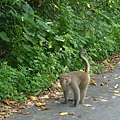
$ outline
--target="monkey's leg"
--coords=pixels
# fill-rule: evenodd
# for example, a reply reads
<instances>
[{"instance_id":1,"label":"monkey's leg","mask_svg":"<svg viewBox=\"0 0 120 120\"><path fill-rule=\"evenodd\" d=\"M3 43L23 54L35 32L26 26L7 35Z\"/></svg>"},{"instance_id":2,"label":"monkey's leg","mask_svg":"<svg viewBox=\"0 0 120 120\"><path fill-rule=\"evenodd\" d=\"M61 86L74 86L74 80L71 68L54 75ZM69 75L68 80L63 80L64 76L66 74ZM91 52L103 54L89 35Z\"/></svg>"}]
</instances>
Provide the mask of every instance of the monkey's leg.
<instances>
[{"instance_id":1,"label":"monkey's leg","mask_svg":"<svg viewBox=\"0 0 120 120\"><path fill-rule=\"evenodd\" d=\"M87 89L88 87L84 88L81 88L80 91L80 104L83 104L84 103L84 99L86 95Z\"/></svg>"},{"instance_id":2,"label":"monkey's leg","mask_svg":"<svg viewBox=\"0 0 120 120\"><path fill-rule=\"evenodd\" d=\"M80 91L78 85L76 85L74 89L73 87L74 95L74 105L75 107L78 106L80 99Z\"/></svg>"},{"instance_id":3,"label":"monkey's leg","mask_svg":"<svg viewBox=\"0 0 120 120\"><path fill-rule=\"evenodd\" d=\"M64 89L66 90L63 90L65 100L63 100L65 101L61 103L66 104L68 100L69 93L69 89Z\"/></svg>"}]
</instances>

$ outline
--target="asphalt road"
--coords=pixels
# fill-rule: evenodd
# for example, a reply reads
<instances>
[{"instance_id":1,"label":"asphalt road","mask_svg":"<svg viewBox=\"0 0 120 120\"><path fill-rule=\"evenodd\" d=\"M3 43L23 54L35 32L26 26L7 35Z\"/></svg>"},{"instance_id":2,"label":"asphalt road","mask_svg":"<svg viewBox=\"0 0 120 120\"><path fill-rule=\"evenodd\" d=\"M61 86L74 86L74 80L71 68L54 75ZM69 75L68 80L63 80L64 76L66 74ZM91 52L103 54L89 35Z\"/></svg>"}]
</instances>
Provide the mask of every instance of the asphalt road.
<instances>
[{"instance_id":1,"label":"asphalt road","mask_svg":"<svg viewBox=\"0 0 120 120\"><path fill-rule=\"evenodd\" d=\"M35 107L27 108L24 110L22 110L30 113L28 115L18 114L13 115L12 117L7 119L8 120L74 120L72 119L77 120L120 120L120 79L120 62L114 69L112 73L101 74L94 78L97 82L97 86L91 85L89 86L86 99L85 100L85 104L89 104L92 106L88 107L85 106L81 105L80 105L77 107L70 107L71 101L69 101L69 103L64 105L59 102L63 100L59 100L59 101L52 100L45 106L51 108L48 110L42 111L38 108L40 107ZM61 117L60 112L67 112L69 113L74 112L74 115L68 115L62 116ZM101 87L101 83L108 83L102 86Z\"/></svg>"}]
</instances>

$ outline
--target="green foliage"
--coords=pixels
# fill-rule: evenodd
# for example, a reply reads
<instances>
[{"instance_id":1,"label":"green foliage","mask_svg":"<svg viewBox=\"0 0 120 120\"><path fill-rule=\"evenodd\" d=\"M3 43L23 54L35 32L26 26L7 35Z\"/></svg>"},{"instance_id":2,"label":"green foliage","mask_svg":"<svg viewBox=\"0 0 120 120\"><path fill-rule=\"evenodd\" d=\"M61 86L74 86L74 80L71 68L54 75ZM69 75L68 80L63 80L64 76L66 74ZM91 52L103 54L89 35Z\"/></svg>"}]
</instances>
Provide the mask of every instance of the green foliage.
<instances>
[{"instance_id":1,"label":"green foliage","mask_svg":"<svg viewBox=\"0 0 120 120\"><path fill-rule=\"evenodd\" d=\"M109 1L101 0L97 1L95 0L91 1L87 0L80 1L74 0L67 1L55 0L47 1L49 0L37 0L33 1L27 0L28 1L20 0L2 0L0 3L1 4L0 9L0 59L0 78L1 76L0 84L1 88L0 93L0 100L9 99L7 98L23 100L26 99L26 95L34 94L41 89L46 89L54 81L58 78L61 73L70 71L75 70L83 69L84 65L83 61L79 60L78 51L82 48L86 48L88 52L84 54L90 62L91 66L91 73L98 73L102 70L102 66L99 64L95 66L93 61L102 60L112 54L119 52L120 46L120 27L119 22L120 18L119 14L120 8L119 9L120 4L119 1Z\"/></svg>"}]
</instances>

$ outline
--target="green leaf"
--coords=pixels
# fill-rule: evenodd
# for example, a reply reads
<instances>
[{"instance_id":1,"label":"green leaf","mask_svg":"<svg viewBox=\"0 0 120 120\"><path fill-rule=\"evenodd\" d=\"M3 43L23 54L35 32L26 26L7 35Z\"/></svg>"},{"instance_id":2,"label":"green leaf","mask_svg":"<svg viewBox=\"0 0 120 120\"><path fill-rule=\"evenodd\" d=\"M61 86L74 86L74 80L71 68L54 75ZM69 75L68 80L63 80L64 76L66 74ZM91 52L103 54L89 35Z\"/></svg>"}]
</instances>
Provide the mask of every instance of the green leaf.
<instances>
[{"instance_id":1,"label":"green leaf","mask_svg":"<svg viewBox=\"0 0 120 120\"><path fill-rule=\"evenodd\" d=\"M49 26L44 22L39 19L36 20L39 25L44 27L45 28L47 32L51 31L51 27Z\"/></svg>"},{"instance_id":2,"label":"green leaf","mask_svg":"<svg viewBox=\"0 0 120 120\"><path fill-rule=\"evenodd\" d=\"M57 34L54 38L55 40L64 42L65 41L62 36L59 36Z\"/></svg>"},{"instance_id":3,"label":"green leaf","mask_svg":"<svg viewBox=\"0 0 120 120\"><path fill-rule=\"evenodd\" d=\"M0 37L4 40L8 42L10 41L10 40L5 32L0 32Z\"/></svg>"},{"instance_id":4,"label":"green leaf","mask_svg":"<svg viewBox=\"0 0 120 120\"><path fill-rule=\"evenodd\" d=\"M46 39L40 35L38 33L37 36L40 40L45 41Z\"/></svg>"},{"instance_id":5,"label":"green leaf","mask_svg":"<svg viewBox=\"0 0 120 120\"><path fill-rule=\"evenodd\" d=\"M92 14L92 11L86 11L86 14L90 16L92 16L93 12Z\"/></svg>"},{"instance_id":6,"label":"green leaf","mask_svg":"<svg viewBox=\"0 0 120 120\"><path fill-rule=\"evenodd\" d=\"M27 13L31 14L35 14L34 13L33 9L28 5L30 4L26 4L22 5L23 10Z\"/></svg>"},{"instance_id":7,"label":"green leaf","mask_svg":"<svg viewBox=\"0 0 120 120\"><path fill-rule=\"evenodd\" d=\"M34 37L35 35L34 31L31 29L28 30L28 29L24 27L25 32L29 35L30 35Z\"/></svg>"}]
</instances>

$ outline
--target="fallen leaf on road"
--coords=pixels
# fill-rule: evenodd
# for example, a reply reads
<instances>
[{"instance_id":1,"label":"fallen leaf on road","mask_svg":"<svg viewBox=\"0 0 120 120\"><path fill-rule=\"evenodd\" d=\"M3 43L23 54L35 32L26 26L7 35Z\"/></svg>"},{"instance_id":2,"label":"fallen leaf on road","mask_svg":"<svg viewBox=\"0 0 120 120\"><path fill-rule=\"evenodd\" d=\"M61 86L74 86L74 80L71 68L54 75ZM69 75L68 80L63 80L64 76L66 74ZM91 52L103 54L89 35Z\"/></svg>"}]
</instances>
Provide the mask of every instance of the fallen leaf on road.
<instances>
[{"instance_id":1,"label":"fallen leaf on road","mask_svg":"<svg viewBox=\"0 0 120 120\"><path fill-rule=\"evenodd\" d=\"M104 96L100 96L101 100L103 97Z\"/></svg>"},{"instance_id":2,"label":"fallen leaf on road","mask_svg":"<svg viewBox=\"0 0 120 120\"><path fill-rule=\"evenodd\" d=\"M96 101L99 99L96 97L92 97L93 100Z\"/></svg>"},{"instance_id":3,"label":"fallen leaf on road","mask_svg":"<svg viewBox=\"0 0 120 120\"><path fill-rule=\"evenodd\" d=\"M55 98L56 95L52 93L50 93L49 96L49 98Z\"/></svg>"},{"instance_id":4,"label":"fallen leaf on road","mask_svg":"<svg viewBox=\"0 0 120 120\"><path fill-rule=\"evenodd\" d=\"M23 112L22 114L24 115L28 115L30 113L28 112Z\"/></svg>"},{"instance_id":5,"label":"fallen leaf on road","mask_svg":"<svg viewBox=\"0 0 120 120\"><path fill-rule=\"evenodd\" d=\"M93 105L87 104L83 104L83 106L87 107L91 107Z\"/></svg>"},{"instance_id":6,"label":"fallen leaf on road","mask_svg":"<svg viewBox=\"0 0 120 120\"><path fill-rule=\"evenodd\" d=\"M119 78L120 77L116 77L115 80L118 80Z\"/></svg>"},{"instance_id":7,"label":"fallen leaf on road","mask_svg":"<svg viewBox=\"0 0 120 120\"><path fill-rule=\"evenodd\" d=\"M101 85L102 86L106 85L108 83L106 82L102 82Z\"/></svg>"},{"instance_id":8,"label":"fallen leaf on road","mask_svg":"<svg viewBox=\"0 0 120 120\"><path fill-rule=\"evenodd\" d=\"M39 107L42 109L40 110L48 110L51 109L44 106Z\"/></svg>"},{"instance_id":9,"label":"fallen leaf on road","mask_svg":"<svg viewBox=\"0 0 120 120\"><path fill-rule=\"evenodd\" d=\"M4 101L7 105L14 104L14 101L7 99L9 100L4 100Z\"/></svg>"},{"instance_id":10,"label":"fallen leaf on road","mask_svg":"<svg viewBox=\"0 0 120 120\"><path fill-rule=\"evenodd\" d=\"M115 93L119 93L119 91L117 90L108 90L108 92Z\"/></svg>"},{"instance_id":11,"label":"fallen leaf on road","mask_svg":"<svg viewBox=\"0 0 120 120\"><path fill-rule=\"evenodd\" d=\"M45 99L49 99L49 95L45 95L42 97L41 98Z\"/></svg>"},{"instance_id":12,"label":"fallen leaf on road","mask_svg":"<svg viewBox=\"0 0 120 120\"><path fill-rule=\"evenodd\" d=\"M3 117L8 118L11 116L8 114Z\"/></svg>"},{"instance_id":13,"label":"fallen leaf on road","mask_svg":"<svg viewBox=\"0 0 120 120\"><path fill-rule=\"evenodd\" d=\"M117 89L119 85L117 84L113 87L116 89Z\"/></svg>"},{"instance_id":14,"label":"fallen leaf on road","mask_svg":"<svg viewBox=\"0 0 120 120\"><path fill-rule=\"evenodd\" d=\"M53 94L49 94L49 98L54 98L52 99L59 100L60 99L57 95Z\"/></svg>"},{"instance_id":15,"label":"fallen leaf on road","mask_svg":"<svg viewBox=\"0 0 120 120\"><path fill-rule=\"evenodd\" d=\"M57 96L53 99L57 100L61 99Z\"/></svg>"},{"instance_id":16,"label":"fallen leaf on road","mask_svg":"<svg viewBox=\"0 0 120 120\"><path fill-rule=\"evenodd\" d=\"M111 69L112 68L114 68L116 67L112 64L110 64Z\"/></svg>"},{"instance_id":17,"label":"fallen leaf on road","mask_svg":"<svg viewBox=\"0 0 120 120\"><path fill-rule=\"evenodd\" d=\"M115 96L119 96L120 98L120 94L114 94Z\"/></svg>"},{"instance_id":18,"label":"fallen leaf on road","mask_svg":"<svg viewBox=\"0 0 120 120\"><path fill-rule=\"evenodd\" d=\"M21 109L27 108L23 105L19 106L20 110Z\"/></svg>"},{"instance_id":19,"label":"fallen leaf on road","mask_svg":"<svg viewBox=\"0 0 120 120\"><path fill-rule=\"evenodd\" d=\"M0 118L4 118L4 116L0 115Z\"/></svg>"},{"instance_id":20,"label":"fallen leaf on road","mask_svg":"<svg viewBox=\"0 0 120 120\"><path fill-rule=\"evenodd\" d=\"M29 96L29 98L33 101L39 100L38 99L38 98L33 96Z\"/></svg>"},{"instance_id":21,"label":"fallen leaf on road","mask_svg":"<svg viewBox=\"0 0 120 120\"><path fill-rule=\"evenodd\" d=\"M114 71L110 69L109 71L108 69L108 72L112 72Z\"/></svg>"},{"instance_id":22,"label":"fallen leaf on road","mask_svg":"<svg viewBox=\"0 0 120 120\"><path fill-rule=\"evenodd\" d=\"M61 83L57 82L56 83L58 89L62 89L60 84Z\"/></svg>"},{"instance_id":23,"label":"fallen leaf on road","mask_svg":"<svg viewBox=\"0 0 120 120\"><path fill-rule=\"evenodd\" d=\"M109 63L111 62L111 61L108 57L105 61Z\"/></svg>"},{"instance_id":24,"label":"fallen leaf on road","mask_svg":"<svg viewBox=\"0 0 120 120\"><path fill-rule=\"evenodd\" d=\"M91 80L90 85L95 85L96 86L97 85L96 81L92 81Z\"/></svg>"},{"instance_id":25,"label":"fallen leaf on road","mask_svg":"<svg viewBox=\"0 0 120 120\"><path fill-rule=\"evenodd\" d=\"M104 76L103 78L106 79L108 77Z\"/></svg>"},{"instance_id":26,"label":"fallen leaf on road","mask_svg":"<svg viewBox=\"0 0 120 120\"><path fill-rule=\"evenodd\" d=\"M45 106L47 104L45 103L39 103L41 102L34 104L38 107Z\"/></svg>"},{"instance_id":27,"label":"fallen leaf on road","mask_svg":"<svg viewBox=\"0 0 120 120\"><path fill-rule=\"evenodd\" d=\"M6 115L6 112L0 112L0 115Z\"/></svg>"},{"instance_id":28,"label":"fallen leaf on road","mask_svg":"<svg viewBox=\"0 0 120 120\"><path fill-rule=\"evenodd\" d=\"M75 115L75 113L73 112L69 112L68 115Z\"/></svg>"},{"instance_id":29,"label":"fallen leaf on road","mask_svg":"<svg viewBox=\"0 0 120 120\"><path fill-rule=\"evenodd\" d=\"M12 113L16 113L19 112L15 109L11 110Z\"/></svg>"},{"instance_id":30,"label":"fallen leaf on road","mask_svg":"<svg viewBox=\"0 0 120 120\"><path fill-rule=\"evenodd\" d=\"M60 112L60 115L63 116L68 115L68 112Z\"/></svg>"}]
</instances>

